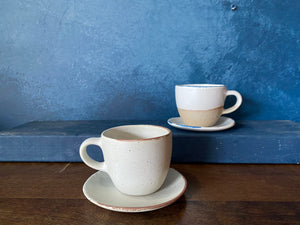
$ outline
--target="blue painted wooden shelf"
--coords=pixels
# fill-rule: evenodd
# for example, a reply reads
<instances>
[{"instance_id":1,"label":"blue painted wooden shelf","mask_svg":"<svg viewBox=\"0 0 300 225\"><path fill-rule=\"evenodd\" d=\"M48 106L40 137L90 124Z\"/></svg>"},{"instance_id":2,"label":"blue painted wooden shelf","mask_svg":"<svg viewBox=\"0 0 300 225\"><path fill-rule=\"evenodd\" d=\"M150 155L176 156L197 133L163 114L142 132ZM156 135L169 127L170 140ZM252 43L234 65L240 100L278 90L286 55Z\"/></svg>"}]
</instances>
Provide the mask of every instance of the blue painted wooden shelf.
<instances>
[{"instance_id":1,"label":"blue painted wooden shelf","mask_svg":"<svg viewBox=\"0 0 300 225\"><path fill-rule=\"evenodd\" d=\"M31 161L54 162L77 162L81 161L78 151L80 145L83 140L89 137L100 136L102 131L114 126L132 124L152 124L164 126L170 128L173 134L173 149L172 162L176 163L185 162L196 163L200 162L211 163L282 163L295 164L300 162L300 123L285 120L267 121L237 121L236 126L226 131L216 132L196 132L180 130L169 126L165 121L106 121L45 121L31 122L0 133L0 161ZM99 160L103 160L103 156L96 146L89 146L88 151L91 155Z\"/></svg>"}]
</instances>

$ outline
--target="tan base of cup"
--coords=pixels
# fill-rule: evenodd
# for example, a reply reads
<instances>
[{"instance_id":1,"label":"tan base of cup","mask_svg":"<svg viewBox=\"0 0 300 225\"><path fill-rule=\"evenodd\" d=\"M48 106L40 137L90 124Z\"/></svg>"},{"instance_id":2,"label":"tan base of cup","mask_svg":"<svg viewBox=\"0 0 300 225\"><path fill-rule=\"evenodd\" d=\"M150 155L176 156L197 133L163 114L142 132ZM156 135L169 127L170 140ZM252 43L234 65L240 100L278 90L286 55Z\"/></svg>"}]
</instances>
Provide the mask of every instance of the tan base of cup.
<instances>
[{"instance_id":1,"label":"tan base of cup","mask_svg":"<svg viewBox=\"0 0 300 225\"><path fill-rule=\"evenodd\" d=\"M186 110L178 108L178 111L181 118L185 125L192 126L205 127L214 126L217 121L222 114L223 110L223 107L224 106L209 110Z\"/></svg>"}]
</instances>

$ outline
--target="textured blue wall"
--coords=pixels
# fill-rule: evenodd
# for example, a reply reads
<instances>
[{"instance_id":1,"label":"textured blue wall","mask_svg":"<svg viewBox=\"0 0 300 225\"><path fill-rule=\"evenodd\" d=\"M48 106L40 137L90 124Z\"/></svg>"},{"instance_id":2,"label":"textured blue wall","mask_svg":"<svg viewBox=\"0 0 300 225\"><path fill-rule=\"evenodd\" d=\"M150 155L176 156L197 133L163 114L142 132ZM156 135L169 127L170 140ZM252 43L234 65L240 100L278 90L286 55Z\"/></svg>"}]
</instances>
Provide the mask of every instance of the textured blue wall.
<instances>
[{"instance_id":1,"label":"textured blue wall","mask_svg":"<svg viewBox=\"0 0 300 225\"><path fill-rule=\"evenodd\" d=\"M296 0L292 1L276 0L260 1L238 0L233 2L221 0L204 1L188 0L161 1L149 0L117 0L105 1L89 0L85 1L73 0L50 1L24 0L0 0L0 129L7 128L26 122L36 120L80 120L103 119L166 119L177 115L174 94L174 85L185 83L223 83L230 89L236 89L244 96L244 102L241 108L230 116L236 119L288 119L300 122L300 2ZM236 11L231 11L231 3L239 6Z\"/></svg>"}]
</instances>

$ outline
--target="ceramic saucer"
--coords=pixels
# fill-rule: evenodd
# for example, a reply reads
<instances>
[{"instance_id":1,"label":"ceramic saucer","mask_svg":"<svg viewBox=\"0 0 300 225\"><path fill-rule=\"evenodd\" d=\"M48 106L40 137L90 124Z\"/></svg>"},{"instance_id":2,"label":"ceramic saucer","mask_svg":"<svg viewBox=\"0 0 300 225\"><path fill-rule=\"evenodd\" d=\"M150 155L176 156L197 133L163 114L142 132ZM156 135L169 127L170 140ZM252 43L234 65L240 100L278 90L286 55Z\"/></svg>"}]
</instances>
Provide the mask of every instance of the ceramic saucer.
<instances>
[{"instance_id":1,"label":"ceramic saucer","mask_svg":"<svg viewBox=\"0 0 300 225\"><path fill-rule=\"evenodd\" d=\"M221 116L215 125L210 127L205 127L189 126L184 124L180 117L177 117L171 118L168 120L168 124L174 127L181 129L195 131L219 131L231 128L232 127L235 125L235 121L232 119L227 117Z\"/></svg>"},{"instance_id":2,"label":"ceramic saucer","mask_svg":"<svg viewBox=\"0 0 300 225\"><path fill-rule=\"evenodd\" d=\"M116 189L113 184L108 174L104 172L99 171L94 174L88 178L83 187L83 192L87 199L98 206L111 210L115 211L124 212L142 212L155 210L169 205L177 200L184 192L187 186L187 182L183 175L174 169L170 168L168 174L164 183L160 189L156 192L149 195L141 196L132 196L123 194Z\"/></svg>"}]
</instances>

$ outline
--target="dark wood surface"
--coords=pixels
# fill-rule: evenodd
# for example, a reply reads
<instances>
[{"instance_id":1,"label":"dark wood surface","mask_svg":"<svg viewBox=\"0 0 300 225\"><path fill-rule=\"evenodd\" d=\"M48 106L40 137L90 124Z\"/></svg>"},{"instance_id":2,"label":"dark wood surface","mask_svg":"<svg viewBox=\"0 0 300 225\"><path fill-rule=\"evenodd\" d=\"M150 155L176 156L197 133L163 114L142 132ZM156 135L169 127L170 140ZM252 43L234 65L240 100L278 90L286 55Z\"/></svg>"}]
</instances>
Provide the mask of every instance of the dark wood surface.
<instances>
[{"instance_id":1,"label":"dark wood surface","mask_svg":"<svg viewBox=\"0 0 300 225\"><path fill-rule=\"evenodd\" d=\"M0 224L96 224L189 224L261 224L300 224L300 167L296 165L272 165L208 164L176 164L171 166L180 172L187 178L188 186L184 195L177 201L171 205L155 211L134 214L114 212L101 208L89 202L82 193L82 187L87 178L96 171L87 167L82 163L0 163Z\"/></svg>"}]
</instances>

